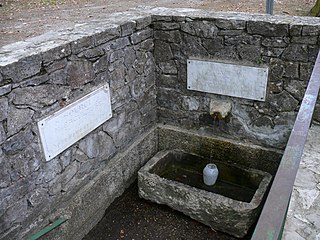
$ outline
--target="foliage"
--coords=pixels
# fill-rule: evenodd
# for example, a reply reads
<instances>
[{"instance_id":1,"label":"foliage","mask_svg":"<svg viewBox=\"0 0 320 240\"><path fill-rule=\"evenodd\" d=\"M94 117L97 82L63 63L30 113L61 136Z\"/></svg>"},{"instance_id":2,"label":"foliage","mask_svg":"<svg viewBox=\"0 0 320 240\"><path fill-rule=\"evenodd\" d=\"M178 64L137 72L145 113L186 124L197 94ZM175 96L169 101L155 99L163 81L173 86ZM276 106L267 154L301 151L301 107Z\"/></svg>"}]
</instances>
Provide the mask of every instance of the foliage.
<instances>
[{"instance_id":1,"label":"foliage","mask_svg":"<svg viewBox=\"0 0 320 240\"><path fill-rule=\"evenodd\" d=\"M319 17L320 15L320 0L317 0L314 6L310 11L309 15L312 16Z\"/></svg>"}]
</instances>

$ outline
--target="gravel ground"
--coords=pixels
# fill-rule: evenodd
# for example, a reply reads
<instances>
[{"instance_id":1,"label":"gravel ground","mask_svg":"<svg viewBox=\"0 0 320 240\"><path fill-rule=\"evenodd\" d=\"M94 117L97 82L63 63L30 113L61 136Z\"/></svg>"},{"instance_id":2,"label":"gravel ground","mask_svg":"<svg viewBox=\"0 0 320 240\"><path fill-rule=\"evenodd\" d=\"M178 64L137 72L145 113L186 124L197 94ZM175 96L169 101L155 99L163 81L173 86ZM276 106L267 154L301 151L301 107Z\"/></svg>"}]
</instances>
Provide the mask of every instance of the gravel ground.
<instances>
[{"instance_id":1,"label":"gravel ground","mask_svg":"<svg viewBox=\"0 0 320 240\"><path fill-rule=\"evenodd\" d=\"M137 183L134 183L126 190L124 194L115 200L106 211L104 218L91 230L83 240L122 240L120 239L131 240L196 240L194 239L204 240L208 239L215 240L235 240L238 239L220 232L216 232L210 228L192 219L187 216L164 205L159 205L138 197L138 190ZM250 233L249 235L243 239L250 239Z\"/></svg>"},{"instance_id":2,"label":"gravel ground","mask_svg":"<svg viewBox=\"0 0 320 240\"><path fill-rule=\"evenodd\" d=\"M0 0L0 47L4 45L42 34L42 33L58 29L70 27L77 23L85 21L88 19L98 19L103 15L115 12L125 11L138 6L186 7L207 9L217 11L237 11L255 13L265 13L265 0ZM303 15L307 15L315 0L275 0L275 14Z\"/></svg>"}]
</instances>

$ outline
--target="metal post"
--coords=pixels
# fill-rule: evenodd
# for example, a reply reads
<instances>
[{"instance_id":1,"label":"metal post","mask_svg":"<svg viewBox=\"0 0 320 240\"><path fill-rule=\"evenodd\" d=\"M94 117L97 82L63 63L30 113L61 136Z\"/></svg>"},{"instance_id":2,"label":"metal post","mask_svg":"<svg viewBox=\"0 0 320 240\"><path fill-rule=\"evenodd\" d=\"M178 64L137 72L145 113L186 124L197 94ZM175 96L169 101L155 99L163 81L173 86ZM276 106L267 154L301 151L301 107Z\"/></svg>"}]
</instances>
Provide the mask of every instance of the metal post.
<instances>
[{"instance_id":1,"label":"metal post","mask_svg":"<svg viewBox=\"0 0 320 240\"><path fill-rule=\"evenodd\" d=\"M266 13L269 14L273 15L273 10L274 0L266 0Z\"/></svg>"}]
</instances>

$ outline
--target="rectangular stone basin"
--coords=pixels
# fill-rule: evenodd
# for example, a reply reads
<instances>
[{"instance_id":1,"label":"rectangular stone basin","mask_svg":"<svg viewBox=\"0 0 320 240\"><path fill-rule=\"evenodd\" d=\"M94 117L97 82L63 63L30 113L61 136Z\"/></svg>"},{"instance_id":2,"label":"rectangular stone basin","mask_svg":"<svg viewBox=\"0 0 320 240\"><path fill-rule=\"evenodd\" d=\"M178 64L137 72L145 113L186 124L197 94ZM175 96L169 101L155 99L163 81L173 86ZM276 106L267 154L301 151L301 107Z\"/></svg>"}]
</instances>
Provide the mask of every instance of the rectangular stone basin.
<instances>
[{"instance_id":1,"label":"rectangular stone basin","mask_svg":"<svg viewBox=\"0 0 320 240\"><path fill-rule=\"evenodd\" d=\"M194 219L199 221L211 227L216 230L222 231L237 237L244 237L252 224L256 221L261 209L264 197L266 194L272 178L271 174L260 170L240 167L236 165L217 161L179 150L165 150L159 152L143 167L139 170L138 174L139 196L160 204L165 204L176 210L180 211ZM207 186L203 183L202 176L202 169L209 163L214 163L218 166L219 172L218 180L214 186Z\"/></svg>"}]
</instances>

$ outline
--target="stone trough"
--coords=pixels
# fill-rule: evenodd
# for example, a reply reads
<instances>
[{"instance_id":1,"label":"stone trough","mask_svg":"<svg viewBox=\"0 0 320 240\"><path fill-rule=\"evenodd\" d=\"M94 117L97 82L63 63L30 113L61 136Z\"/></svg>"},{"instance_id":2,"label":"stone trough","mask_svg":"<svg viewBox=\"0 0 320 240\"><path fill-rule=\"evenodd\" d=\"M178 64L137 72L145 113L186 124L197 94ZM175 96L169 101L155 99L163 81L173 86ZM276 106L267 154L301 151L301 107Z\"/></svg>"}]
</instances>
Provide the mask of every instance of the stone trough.
<instances>
[{"instance_id":1,"label":"stone trough","mask_svg":"<svg viewBox=\"0 0 320 240\"><path fill-rule=\"evenodd\" d=\"M166 150L157 153L139 172L139 192L140 196L147 199L161 204L165 204L211 227L216 230L222 231L237 237L244 237L252 224L256 221L265 195L272 178L270 174L256 169L245 169L214 161L217 165L221 172L215 185L209 187L202 183L202 176L201 172L204 166L211 161L193 154L189 154L178 150Z\"/></svg>"}]
</instances>

